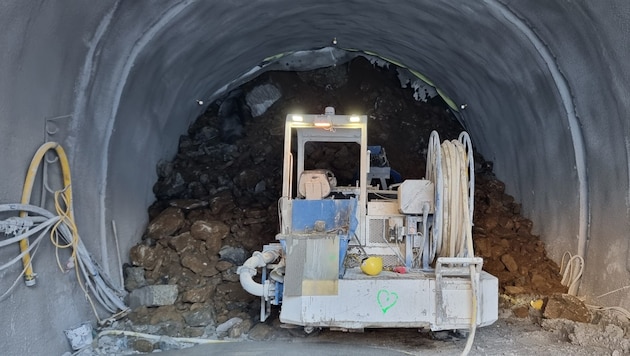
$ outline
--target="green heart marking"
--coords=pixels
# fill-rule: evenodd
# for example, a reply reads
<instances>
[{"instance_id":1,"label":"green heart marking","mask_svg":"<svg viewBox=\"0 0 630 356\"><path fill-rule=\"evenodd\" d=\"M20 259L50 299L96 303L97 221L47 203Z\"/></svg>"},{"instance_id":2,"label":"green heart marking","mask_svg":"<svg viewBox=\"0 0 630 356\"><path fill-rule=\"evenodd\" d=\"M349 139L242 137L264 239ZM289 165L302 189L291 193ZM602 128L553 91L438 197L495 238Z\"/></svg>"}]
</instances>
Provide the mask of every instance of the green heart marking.
<instances>
[{"instance_id":1,"label":"green heart marking","mask_svg":"<svg viewBox=\"0 0 630 356\"><path fill-rule=\"evenodd\" d=\"M384 289L380 289L377 294L377 301L383 313L384 314L397 303L398 299L398 294Z\"/></svg>"}]
</instances>

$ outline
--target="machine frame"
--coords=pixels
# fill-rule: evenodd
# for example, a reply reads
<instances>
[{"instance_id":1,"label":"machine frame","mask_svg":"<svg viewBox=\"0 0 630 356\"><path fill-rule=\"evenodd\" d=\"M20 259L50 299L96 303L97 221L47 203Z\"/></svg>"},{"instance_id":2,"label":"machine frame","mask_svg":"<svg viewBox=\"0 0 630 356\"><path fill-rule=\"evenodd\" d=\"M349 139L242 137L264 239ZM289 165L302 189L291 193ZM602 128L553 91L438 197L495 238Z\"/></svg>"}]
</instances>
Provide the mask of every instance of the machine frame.
<instances>
[{"instance_id":1,"label":"machine frame","mask_svg":"<svg viewBox=\"0 0 630 356\"><path fill-rule=\"evenodd\" d=\"M469 329L492 324L498 318L498 279L481 270L483 260L469 251L468 256L427 257L432 246L432 226L437 204L442 197L436 195L435 182L428 180L408 180L399 185L397 190L385 190L371 184L368 178L370 171L370 154L367 143L367 116L336 115L331 107L322 115L287 115L285 130L282 196L279 201L280 231L276 238L279 243L266 245L258 256L247 261L239 270L241 281L246 290L261 297L261 321L269 316L271 305L281 305L280 322L303 326L308 330L319 327L347 330L387 327L427 327L433 330ZM338 186L330 174L321 170L305 170L305 143L312 142L351 142L360 145L358 178L353 186ZM374 277L362 273L354 257L378 256L384 259L384 270ZM259 266L263 271L260 286L252 287L251 278Z\"/></svg>"}]
</instances>

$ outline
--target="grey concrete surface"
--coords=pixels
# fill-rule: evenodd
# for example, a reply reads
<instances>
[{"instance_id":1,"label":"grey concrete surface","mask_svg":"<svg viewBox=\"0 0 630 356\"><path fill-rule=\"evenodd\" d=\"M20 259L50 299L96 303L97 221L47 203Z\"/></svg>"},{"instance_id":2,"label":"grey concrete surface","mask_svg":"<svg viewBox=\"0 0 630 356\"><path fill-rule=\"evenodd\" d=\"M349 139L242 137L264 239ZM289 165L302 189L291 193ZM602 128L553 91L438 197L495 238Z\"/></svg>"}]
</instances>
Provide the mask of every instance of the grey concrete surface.
<instances>
[{"instance_id":1,"label":"grey concrete surface","mask_svg":"<svg viewBox=\"0 0 630 356\"><path fill-rule=\"evenodd\" d=\"M8 0L0 2L0 142L1 148L0 203L18 202L26 169L35 150L46 140L58 140L66 149L71 159L77 223L86 246L117 280L118 266L111 224L115 220L124 260L129 247L138 241L147 221L146 209L153 199L151 188L156 179L155 167L158 159L173 157L179 136L204 108L196 103L197 98L209 103L216 95L268 57L280 53L327 47L337 37L337 47L375 52L421 72L458 104L468 104L459 116L478 150L494 163L495 171L534 223L558 263L564 251L585 252L586 266L580 293L600 304L630 308L629 288L600 298L595 297L630 284L630 97L630 41L630 3L624 0L599 2L553 0L413 1L408 2L316 1L134 1L66 2ZM58 272L51 244L43 244L34 260L39 283L34 288L19 287L0 306L3 319L0 332L6 354L60 354L69 347L61 331L94 319L72 275ZM20 266L0 272L2 292L20 271ZM16 256L18 247L0 250L0 262Z\"/></svg>"},{"instance_id":2,"label":"grey concrete surface","mask_svg":"<svg viewBox=\"0 0 630 356\"><path fill-rule=\"evenodd\" d=\"M195 346L191 348L161 352L160 355L171 356L179 355L188 356L197 356L218 354L223 355L254 356L268 355L278 353L289 356L292 355L311 355L332 356L336 355L353 356L387 356L410 355L410 352L392 350L383 347L338 343L340 342L328 343L301 342L250 342L220 343ZM436 354L432 351L427 351L425 355ZM412 353L419 356L422 353Z\"/></svg>"}]
</instances>

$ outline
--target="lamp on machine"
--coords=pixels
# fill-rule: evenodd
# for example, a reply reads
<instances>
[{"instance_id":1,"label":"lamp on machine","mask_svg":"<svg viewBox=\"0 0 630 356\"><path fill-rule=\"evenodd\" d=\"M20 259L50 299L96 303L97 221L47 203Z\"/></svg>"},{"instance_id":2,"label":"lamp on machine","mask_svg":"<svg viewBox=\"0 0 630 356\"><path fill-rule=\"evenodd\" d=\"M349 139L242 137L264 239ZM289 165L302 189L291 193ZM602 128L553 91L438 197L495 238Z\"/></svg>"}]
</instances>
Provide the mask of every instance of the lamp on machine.
<instances>
[{"instance_id":1,"label":"lamp on machine","mask_svg":"<svg viewBox=\"0 0 630 356\"><path fill-rule=\"evenodd\" d=\"M319 116L321 117L316 117L313 122L313 124L315 127L322 128L328 128L332 127L332 122L330 118L326 116Z\"/></svg>"},{"instance_id":2,"label":"lamp on machine","mask_svg":"<svg viewBox=\"0 0 630 356\"><path fill-rule=\"evenodd\" d=\"M303 117L300 115L292 115L292 121L298 122L302 122L303 121Z\"/></svg>"},{"instance_id":3,"label":"lamp on machine","mask_svg":"<svg viewBox=\"0 0 630 356\"><path fill-rule=\"evenodd\" d=\"M360 117L355 115L351 115L353 116L350 116L349 121L353 123L361 122L360 121Z\"/></svg>"},{"instance_id":4,"label":"lamp on machine","mask_svg":"<svg viewBox=\"0 0 630 356\"><path fill-rule=\"evenodd\" d=\"M332 122L324 120L316 119L315 120L312 124L316 126L314 127L328 128L332 126Z\"/></svg>"}]
</instances>

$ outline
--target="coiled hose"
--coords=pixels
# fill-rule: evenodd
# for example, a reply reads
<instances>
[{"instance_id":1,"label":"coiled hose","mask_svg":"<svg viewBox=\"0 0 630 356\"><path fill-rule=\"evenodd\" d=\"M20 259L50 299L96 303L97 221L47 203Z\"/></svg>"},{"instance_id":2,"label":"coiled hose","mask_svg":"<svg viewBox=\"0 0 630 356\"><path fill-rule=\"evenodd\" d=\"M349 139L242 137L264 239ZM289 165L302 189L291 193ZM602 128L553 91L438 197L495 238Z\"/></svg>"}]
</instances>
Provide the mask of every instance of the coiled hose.
<instances>
[{"instance_id":1,"label":"coiled hose","mask_svg":"<svg viewBox=\"0 0 630 356\"><path fill-rule=\"evenodd\" d=\"M440 144L438 132L434 131L430 135L427 160L426 177L435 184L435 210L433 218L431 235L431 245L428 251L422 251L429 254L429 260L433 262L436 257L474 257L472 237L472 224L474 204L474 163L471 140L466 132L461 133L458 140L446 141Z\"/></svg>"}]
</instances>

